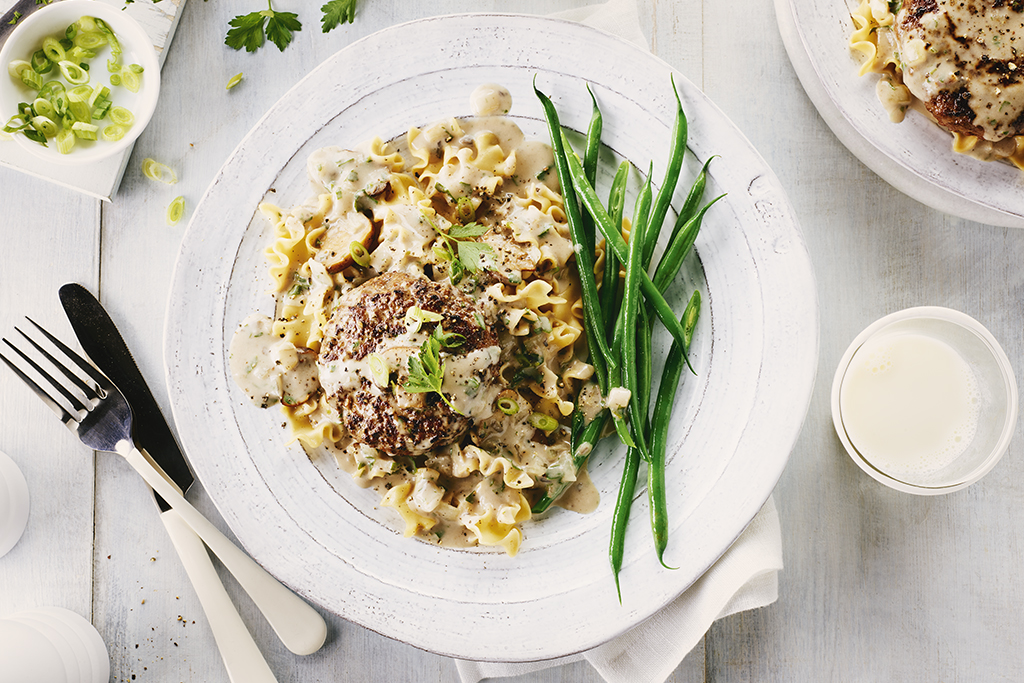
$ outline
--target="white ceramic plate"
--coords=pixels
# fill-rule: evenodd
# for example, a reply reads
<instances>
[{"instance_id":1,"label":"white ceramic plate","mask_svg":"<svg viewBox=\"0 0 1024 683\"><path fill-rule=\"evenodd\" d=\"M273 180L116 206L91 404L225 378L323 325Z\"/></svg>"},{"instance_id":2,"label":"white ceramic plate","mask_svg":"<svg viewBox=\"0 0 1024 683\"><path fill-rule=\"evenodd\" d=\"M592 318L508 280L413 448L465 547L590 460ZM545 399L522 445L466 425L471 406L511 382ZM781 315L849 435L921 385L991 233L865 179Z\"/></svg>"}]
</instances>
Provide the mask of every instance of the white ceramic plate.
<instances>
[{"instance_id":1,"label":"white ceramic plate","mask_svg":"<svg viewBox=\"0 0 1024 683\"><path fill-rule=\"evenodd\" d=\"M775 0L776 16L787 52L803 87L825 121L843 144L866 165L895 188L926 205L961 218L1004 227L1024 227L1024 178L1021 171L1009 164L984 162L952 152L952 137L918 112L910 111L902 124L891 123L875 94L877 75L858 76L859 63L848 47L852 24L850 12L858 6L857 0Z\"/></svg>"},{"instance_id":2,"label":"white ceramic plate","mask_svg":"<svg viewBox=\"0 0 1024 683\"><path fill-rule=\"evenodd\" d=\"M688 185L703 160L717 153L706 195L730 194L712 210L679 282L668 293L680 310L694 287L700 287L705 304L692 352L698 375L684 381L673 420L668 461L670 539L666 560L676 571L659 567L650 538L645 489L638 490L625 552L622 605L617 599L607 556L607 543L622 454L606 445L592 456L590 473L604 500L596 513L584 517L559 509L524 524L525 540L515 559L496 549L451 550L404 538L395 511L381 508L376 493L360 489L326 457L289 446L278 413L254 409L231 381L225 354L234 327L251 311L272 309L262 251L271 232L256 207L266 197L286 206L306 199L305 158L321 145L352 145L375 135L387 138L452 115L469 115L469 95L479 83L500 82L513 92L512 114L530 138L548 139L532 82L553 96L566 126L585 130L592 106L584 84L590 82L604 110L608 168L614 169L613 151L645 168L653 158L656 177L664 170L674 107L669 66L625 41L575 23L509 15L463 15L427 19L390 28L349 46L317 68L272 108L228 159L194 213L179 255L168 308L165 355L172 405L181 440L202 483L245 548L267 569L316 604L378 632L440 654L479 660L524 661L556 657L599 645L650 616L682 592L725 551L766 501L783 469L806 412L816 367L818 324L814 278L798 225L774 175L734 126L686 78L674 73L690 122L690 155L685 171Z\"/></svg>"}]
</instances>

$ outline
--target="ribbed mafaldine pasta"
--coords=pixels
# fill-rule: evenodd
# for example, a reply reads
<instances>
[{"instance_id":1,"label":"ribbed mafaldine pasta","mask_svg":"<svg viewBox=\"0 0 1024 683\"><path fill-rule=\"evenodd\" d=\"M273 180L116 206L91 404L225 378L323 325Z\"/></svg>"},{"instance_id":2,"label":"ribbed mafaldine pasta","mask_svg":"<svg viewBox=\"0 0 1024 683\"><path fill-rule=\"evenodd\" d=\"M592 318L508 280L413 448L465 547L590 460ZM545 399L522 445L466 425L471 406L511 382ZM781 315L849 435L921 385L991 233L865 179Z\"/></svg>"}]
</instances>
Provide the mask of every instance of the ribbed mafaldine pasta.
<instances>
[{"instance_id":1,"label":"ribbed mafaldine pasta","mask_svg":"<svg viewBox=\"0 0 1024 683\"><path fill-rule=\"evenodd\" d=\"M414 128L394 144L375 139L349 150L331 146L311 154L307 168L317 196L288 210L264 203L260 208L274 228L266 256L276 303L275 318L250 316L235 335L230 354L235 380L262 407L280 401L292 433L307 449L328 448L361 485L374 486L405 523L405 534L452 546L491 545L516 555L531 504L551 483L576 481L567 430L577 397L594 373L586 358L578 275L548 146L526 139L515 124L505 117L479 117ZM432 343L444 371L439 390L416 391L414 367L429 359Z\"/></svg>"}]
</instances>

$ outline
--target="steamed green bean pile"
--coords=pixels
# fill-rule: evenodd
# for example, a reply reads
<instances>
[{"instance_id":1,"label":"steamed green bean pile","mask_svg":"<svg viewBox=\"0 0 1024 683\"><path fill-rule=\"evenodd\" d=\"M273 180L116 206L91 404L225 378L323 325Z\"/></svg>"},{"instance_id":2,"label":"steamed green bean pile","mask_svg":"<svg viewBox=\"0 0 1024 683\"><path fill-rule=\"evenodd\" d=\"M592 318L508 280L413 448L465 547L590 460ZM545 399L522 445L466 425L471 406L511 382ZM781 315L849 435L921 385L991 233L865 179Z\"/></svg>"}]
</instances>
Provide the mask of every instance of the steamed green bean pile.
<instances>
[{"instance_id":1,"label":"steamed green bean pile","mask_svg":"<svg viewBox=\"0 0 1024 683\"><path fill-rule=\"evenodd\" d=\"M604 399L617 387L629 392L628 406L605 408L588 423L578 406L573 417L572 450L577 469L582 467L600 440L614 432L627 448L610 535L609 556L621 602L619 579L627 522L642 461L646 463L650 525L659 562L666 567L663 557L668 543L667 488L665 470L668 426L684 365L693 369L687 356L702 304L699 291L694 291L679 317L662 295L675 278L695 241L706 213L721 196L701 207L710 159L704 163L674 221L665 250L651 271L654 255L679 181L687 146L687 120L673 80L672 84L677 108L671 136L669 160L656 195L652 187L653 168L649 169L632 211L628 242L623 236L626 186L631 166L627 160L620 165L612 183L607 203L602 201L595 188L603 122L596 97L591 93L593 108L582 159L574 151L550 99L535 86L535 92L543 106L580 275L585 332L596 381ZM658 320L674 340L661 371L660 387L651 410L652 338ZM595 270L597 231L604 237L604 261L599 289ZM534 512L544 512L569 485L564 483L535 504Z\"/></svg>"}]
</instances>

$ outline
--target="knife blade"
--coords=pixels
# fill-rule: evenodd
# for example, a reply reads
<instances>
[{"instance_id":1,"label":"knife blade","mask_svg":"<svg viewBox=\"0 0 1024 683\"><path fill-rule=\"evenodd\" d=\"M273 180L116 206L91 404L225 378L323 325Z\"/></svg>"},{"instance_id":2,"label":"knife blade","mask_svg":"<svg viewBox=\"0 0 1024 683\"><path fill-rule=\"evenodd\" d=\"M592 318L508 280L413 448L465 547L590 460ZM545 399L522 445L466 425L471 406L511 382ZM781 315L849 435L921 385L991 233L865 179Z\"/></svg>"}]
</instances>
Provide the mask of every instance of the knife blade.
<instances>
[{"instance_id":1,"label":"knife blade","mask_svg":"<svg viewBox=\"0 0 1024 683\"><path fill-rule=\"evenodd\" d=\"M194 482L194 476L171 430L127 346L112 320L97 299L84 287L76 283L63 285L59 291L59 297L74 331L86 354L124 395L133 412L133 431L140 448L146 450L159 467L184 495ZM171 508L158 494L153 493L162 512Z\"/></svg>"},{"instance_id":2,"label":"knife blade","mask_svg":"<svg viewBox=\"0 0 1024 683\"><path fill-rule=\"evenodd\" d=\"M195 480L181 450L115 324L95 297L79 284L67 284L60 289L59 296L71 325L86 354L123 393L132 408L140 450L184 494ZM202 540L161 496L151 489L160 511L160 517L201 603L230 679L233 683L277 683L276 679L223 586Z\"/></svg>"}]
</instances>

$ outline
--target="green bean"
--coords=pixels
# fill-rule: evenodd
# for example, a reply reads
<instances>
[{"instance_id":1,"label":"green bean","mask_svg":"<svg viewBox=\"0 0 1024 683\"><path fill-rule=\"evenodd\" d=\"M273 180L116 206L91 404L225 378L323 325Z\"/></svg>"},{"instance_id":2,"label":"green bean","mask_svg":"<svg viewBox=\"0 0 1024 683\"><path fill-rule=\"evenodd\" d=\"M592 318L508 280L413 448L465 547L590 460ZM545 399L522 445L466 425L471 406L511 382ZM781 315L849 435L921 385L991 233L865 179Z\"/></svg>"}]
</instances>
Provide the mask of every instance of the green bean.
<instances>
[{"instance_id":1,"label":"green bean","mask_svg":"<svg viewBox=\"0 0 1024 683\"><path fill-rule=\"evenodd\" d=\"M609 555L619 599L621 605L621 590L619 582L619 575L623 557L625 533L632 504L641 456L636 448L628 448L625 460L613 517L609 549Z\"/></svg>"},{"instance_id":2,"label":"green bean","mask_svg":"<svg viewBox=\"0 0 1024 683\"><path fill-rule=\"evenodd\" d=\"M646 416L640 405L640 386L638 374L637 359L638 314L641 307L639 285L640 275L643 271L642 262L643 239L648 221L652 190L651 186L650 173L646 182L637 199L626 262L626 282L622 308L623 330L620 364L622 369L623 386L631 392L629 411L632 437L644 460L649 460L649 452L646 442L645 428Z\"/></svg>"},{"instance_id":3,"label":"green bean","mask_svg":"<svg viewBox=\"0 0 1024 683\"><path fill-rule=\"evenodd\" d=\"M613 335L618 301L619 261L614 251L608 245L606 240L604 269L601 296L601 303L606 323L610 327L605 333L609 336ZM627 180L630 166L629 161L622 161L612 183L608 202L610 218L614 224L621 227L622 223Z\"/></svg>"},{"instance_id":4,"label":"green bean","mask_svg":"<svg viewBox=\"0 0 1024 683\"><path fill-rule=\"evenodd\" d=\"M677 343L673 343L665 362L658 394L654 407L651 432L651 461L648 467L648 494L652 531L659 562L667 568L663 556L668 540L668 527L665 473L665 462L667 446L668 429L683 366L683 356L687 351ZM694 329L700 309L701 298L699 291L694 291L682 316L687 345L691 342Z\"/></svg>"},{"instance_id":5,"label":"green bean","mask_svg":"<svg viewBox=\"0 0 1024 683\"><path fill-rule=\"evenodd\" d=\"M682 226L692 218L696 211L705 190L707 177L707 172L711 162L717 157L713 156L706 161L697 177L692 184L687 197L678 215L673 229L672 238L681 230Z\"/></svg>"},{"instance_id":6,"label":"green bean","mask_svg":"<svg viewBox=\"0 0 1024 683\"><path fill-rule=\"evenodd\" d=\"M603 127L603 119L595 96L588 83L587 89L592 99L592 114L586 138L586 146L583 161L583 167L585 175L592 184L596 182L596 174L600 148L600 144Z\"/></svg>"},{"instance_id":7,"label":"green bean","mask_svg":"<svg viewBox=\"0 0 1024 683\"><path fill-rule=\"evenodd\" d=\"M584 177L579 160L572 155L566 155L571 180L583 204L594 218L606 241L612 248L620 260L628 263L628 248L619 230L614 229L612 221L593 188ZM640 288L647 300L652 305L657 316L675 340L683 344L683 330L672 309L646 272L642 271L640 275Z\"/></svg>"},{"instance_id":8,"label":"green bean","mask_svg":"<svg viewBox=\"0 0 1024 683\"><path fill-rule=\"evenodd\" d=\"M680 231L676 233L655 269L654 284L660 291L664 292L677 274L686 256L691 250L701 226L703 218L707 210L726 195L721 194L703 207L699 212L686 222Z\"/></svg>"},{"instance_id":9,"label":"green bean","mask_svg":"<svg viewBox=\"0 0 1024 683\"><path fill-rule=\"evenodd\" d=\"M580 211L567 162L570 157L579 163L574 153L567 153L566 148L571 151L560 125L557 113L551 100L535 87L535 93L542 102L551 139L553 155L563 196L565 211L575 249L576 261L580 279L585 322L585 327L594 330L605 330L603 313L599 305L594 270L594 251L584 248L585 240L580 223ZM607 374L607 368L617 365L617 359L613 357L605 336L601 334L587 334L589 343L592 339L595 344L591 349L591 363L595 365L599 376Z\"/></svg>"},{"instance_id":10,"label":"green bean","mask_svg":"<svg viewBox=\"0 0 1024 683\"><path fill-rule=\"evenodd\" d=\"M686 149L688 130L687 121L673 77L672 84L677 106L671 141L671 150L665 176L654 203L650 220L644 237L643 264L645 269L649 267L666 216L677 185Z\"/></svg>"}]
</instances>

